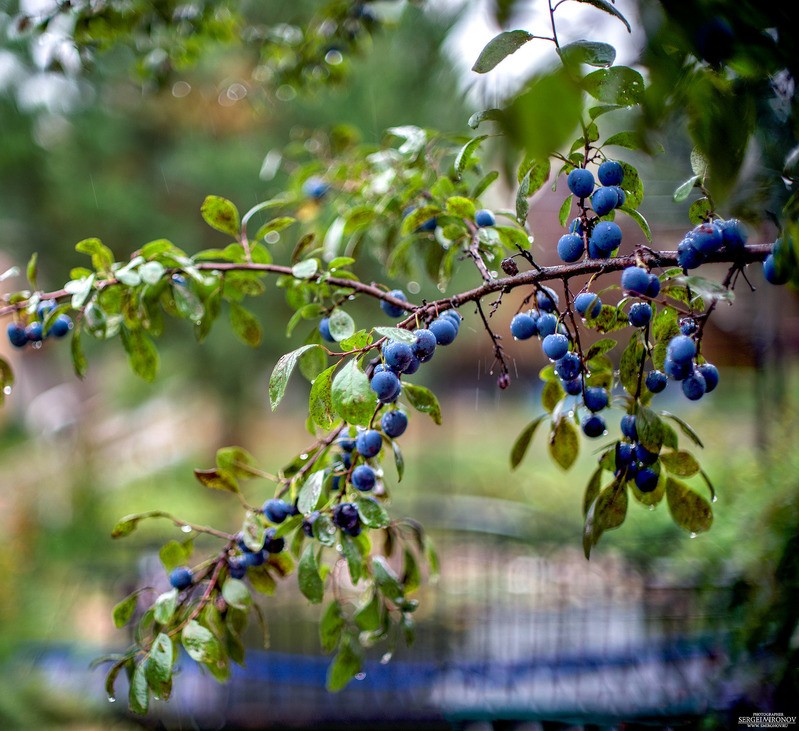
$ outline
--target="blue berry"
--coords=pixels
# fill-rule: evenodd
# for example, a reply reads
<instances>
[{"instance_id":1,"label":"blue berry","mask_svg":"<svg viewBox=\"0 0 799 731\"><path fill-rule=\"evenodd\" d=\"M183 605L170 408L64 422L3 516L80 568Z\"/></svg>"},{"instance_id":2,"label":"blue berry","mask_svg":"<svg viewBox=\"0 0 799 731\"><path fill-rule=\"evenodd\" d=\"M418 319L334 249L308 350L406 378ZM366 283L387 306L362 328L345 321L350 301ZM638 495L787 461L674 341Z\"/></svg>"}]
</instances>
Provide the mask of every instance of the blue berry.
<instances>
[{"instance_id":1,"label":"blue berry","mask_svg":"<svg viewBox=\"0 0 799 731\"><path fill-rule=\"evenodd\" d=\"M648 390L653 393L658 393L663 391L667 384L668 379L666 374L658 370L652 370L647 375L645 382L645 384Z\"/></svg>"},{"instance_id":2,"label":"blue berry","mask_svg":"<svg viewBox=\"0 0 799 731\"><path fill-rule=\"evenodd\" d=\"M318 200L324 197L327 193L329 191L330 185L319 177L315 176L312 176L305 180L302 189L304 194L313 199Z\"/></svg>"},{"instance_id":3,"label":"blue berry","mask_svg":"<svg viewBox=\"0 0 799 731\"><path fill-rule=\"evenodd\" d=\"M624 206L626 202L626 194L622 188L618 186L609 186L608 189L612 190L616 193L617 197L617 208L620 208Z\"/></svg>"},{"instance_id":4,"label":"blue berry","mask_svg":"<svg viewBox=\"0 0 799 731\"><path fill-rule=\"evenodd\" d=\"M303 520L302 525L302 529L306 536L310 538L314 538L313 529L313 525L320 515L319 511L313 511Z\"/></svg>"},{"instance_id":5,"label":"blue berry","mask_svg":"<svg viewBox=\"0 0 799 731\"><path fill-rule=\"evenodd\" d=\"M629 323L635 327L644 327L650 322L652 314L651 306L647 303L643 302L636 302L631 305L628 316Z\"/></svg>"},{"instance_id":6,"label":"blue berry","mask_svg":"<svg viewBox=\"0 0 799 731\"><path fill-rule=\"evenodd\" d=\"M719 381L719 372L715 365L709 363L705 363L699 366L695 369L703 376L706 386L705 393L709 393L715 389Z\"/></svg>"},{"instance_id":7,"label":"blue berry","mask_svg":"<svg viewBox=\"0 0 799 731\"><path fill-rule=\"evenodd\" d=\"M344 532L356 537L360 532L360 521L358 509L356 505L347 501L336 506L333 511L332 519L334 524Z\"/></svg>"},{"instance_id":8,"label":"blue berry","mask_svg":"<svg viewBox=\"0 0 799 731\"><path fill-rule=\"evenodd\" d=\"M536 324L539 336L543 338L556 332L558 324L558 320L555 315L548 313L543 313L538 318Z\"/></svg>"},{"instance_id":9,"label":"blue berry","mask_svg":"<svg viewBox=\"0 0 799 731\"><path fill-rule=\"evenodd\" d=\"M690 337L683 335L675 335L669 342L667 346L667 357L677 364L684 364L689 362L696 356L696 346L694 342Z\"/></svg>"},{"instance_id":10,"label":"blue berry","mask_svg":"<svg viewBox=\"0 0 799 731\"><path fill-rule=\"evenodd\" d=\"M536 320L530 313L519 313L512 318L510 325L510 329L512 336L518 340L526 340L538 334L538 330Z\"/></svg>"},{"instance_id":11,"label":"blue berry","mask_svg":"<svg viewBox=\"0 0 799 731\"><path fill-rule=\"evenodd\" d=\"M620 424L622 434L627 438L633 441L637 441L638 436L637 432L635 415L627 414L622 417Z\"/></svg>"},{"instance_id":12,"label":"blue berry","mask_svg":"<svg viewBox=\"0 0 799 731\"><path fill-rule=\"evenodd\" d=\"M445 346L451 344L455 339L457 335L457 330L455 325L451 322L450 318L439 317L431 322L429 326L429 330L435 336L437 344Z\"/></svg>"},{"instance_id":13,"label":"blue berry","mask_svg":"<svg viewBox=\"0 0 799 731\"><path fill-rule=\"evenodd\" d=\"M416 329L413 333L416 339L411 346L412 351L415 356L423 362L425 358L432 357L437 343L435 335L427 329Z\"/></svg>"},{"instance_id":14,"label":"blue berry","mask_svg":"<svg viewBox=\"0 0 799 731\"><path fill-rule=\"evenodd\" d=\"M582 256L585 250L584 242L582 237L573 233L562 236L559 240L557 246L557 252L562 261L569 263L578 261Z\"/></svg>"},{"instance_id":15,"label":"blue berry","mask_svg":"<svg viewBox=\"0 0 799 731\"><path fill-rule=\"evenodd\" d=\"M723 244L730 252L739 252L745 247L748 236L747 230L739 220L734 219L716 222L718 227L722 233Z\"/></svg>"},{"instance_id":16,"label":"blue berry","mask_svg":"<svg viewBox=\"0 0 799 731\"><path fill-rule=\"evenodd\" d=\"M648 273L645 269L635 266L630 266L623 270L621 278L621 287L626 291L637 294L645 295L650 284L650 278Z\"/></svg>"},{"instance_id":17,"label":"blue berry","mask_svg":"<svg viewBox=\"0 0 799 731\"><path fill-rule=\"evenodd\" d=\"M574 301L575 309L582 315L586 317L595 318L600 314L602 305L600 298L594 294L589 292L585 292L577 295Z\"/></svg>"},{"instance_id":18,"label":"blue berry","mask_svg":"<svg viewBox=\"0 0 799 731\"><path fill-rule=\"evenodd\" d=\"M480 209L475 214L475 222L478 227L489 227L494 226L496 222L495 217L492 211L485 209Z\"/></svg>"},{"instance_id":19,"label":"blue berry","mask_svg":"<svg viewBox=\"0 0 799 731\"><path fill-rule=\"evenodd\" d=\"M187 567L177 567L170 573L169 580L171 586L179 591L185 590L193 584L193 572Z\"/></svg>"},{"instance_id":20,"label":"blue berry","mask_svg":"<svg viewBox=\"0 0 799 731\"><path fill-rule=\"evenodd\" d=\"M682 381L682 389L684 394L688 399L693 401L701 399L707 389L705 380L702 374L696 369Z\"/></svg>"},{"instance_id":21,"label":"blue berry","mask_svg":"<svg viewBox=\"0 0 799 731\"><path fill-rule=\"evenodd\" d=\"M20 324L15 322L8 323L7 331L8 337L12 345L19 348L24 347L28 342L28 338L25 327Z\"/></svg>"},{"instance_id":22,"label":"blue berry","mask_svg":"<svg viewBox=\"0 0 799 731\"><path fill-rule=\"evenodd\" d=\"M572 352L568 352L559 360L555 364L555 371L560 378L565 381L570 381L577 378L580 374L582 369L582 365L579 356Z\"/></svg>"},{"instance_id":23,"label":"blue berry","mask_svg":"<svg viewBox=\"0 0 799 731\"><path fill-rule=\"evenodd\" d=\"M396 319L402 317L405 313L404 309L389 302L382 300L381 299L380 306L383 312L388 316ZM407 298L403 291L398 289L388 292L389 295L397 299L407 302Z\"/></svg>"},{"instance_id":24,"label":"blue berry","mask_svg":"<svg viewBox=\"0 0 799 731\"><path fill-rule=\"evenodd\" d=\"M66 336L72 327L72 321L69 316L62 314L57 316L57 317L48 330L46 335L60 338Z\"/></svg>"},{"instance_id":25,"label":"blue berry","mask_svg":"<svg viewBox=\"0 0 799 731\"><path fill-rule=\"evenodd\" d=\"M576 168L570 172L567 178L567 183L569 188L573 195L581 199L589 196L593 190L595 183L593 174L588 170L581 168Z\"/></svg>"},{"instance_id":26,"label":"blue berry","mask_svg":"<svg viewBox=\"0 0 799 731\"><path fill-rule=\"evenodd\" d=\"M602 410L608 406L609 398L607 390L599 387L590 387L585 389L584 396L584 405L592 412L597 412Z\"/></svg>"},{"instance_id":27,"label":"blue berry","mask_svg":"<svg viewBox=\"0 0 799 731\"><path fill-rule=\"evenodd\" d=\"M582 394L582 380L578 377L572 379L568 380L563 380L562 385L566 393L570 395L575 396Z\"/></svg>"},{"instance_id":28,"label":"blue berry","mask_svg":"<svg viewBox=\"0 0 799 731\"><path fill-rule=\"evenodd\" d=\"M57 306L55 300L42 300L37 306L36 311L37 317L41 319L45 319L50 312Z\"/></svg>"},{"instance_id":29,"label":"blue berry","mask_svg":"<svg viewBox=\"0 0 799 731\"><path fill-rule=\"evenodd\" d=\"M763 262L763 271L765 279L770 283L774 285L781 285L786 284L790 277L786 267L782 266L778 266L773 254L769 254Z\"/></svg>"},{"instance_id":30,"label":"blue berry","mask_svg":"<svg viewBox=\"0 0 799 731\"><path fill-rule=\"evenodd\" d=\"M35 321L30 323L25 327L26 336L29 342L41 342L44 338L42 322Z\"/></svg>"},{"instance_id":31,"label":"blue berry","mask_svg":"<svg viewBox=\"0 0 799 731\"><path fill-rule=\"evenodd\" d=\"M685 270L695 269L701 265L704 261L704 256L693 246L693 237L686 236L678 246L678 252L677 261L679 266Z\"/></svg>"},{"instance_id":32,"label":"blue berry","mask_svg":"<svg viewBox=\"0 0 799 731\"><path fill-rule=\"evenodd\" d=\"M607 186L619 186L623 180L624 172L622 165L617 161L606 160L598 167L598 176L602 185Z\"/></svg>"},{"instance_id":33,"label":"blue berry","mask_svg":"<svg viewBox=\"0 0 799 731\"><path fill-rule=\"evenodd\" d=\"M560 360L568 351L569 345L569 341L567 337L561 334L552 334L545 337L542 343L542 348L547 357L553 360Z\"/></svg>"},{"instance_id":34,"label":"blue berry","mask_svg":"<svg viewBox=\"0 0 799 731\"><path fill-rule=\"evenodd\" d=\"M399 341L389 340L382 346L382 355L387 365L396 372L401 373L410 363L413 356L413 351L410 345L404 342Z\"/></svg>"},{"instance_id":35,"label":"blue berry","mask_svg":"<svg viewBox=\"0 0 799 731\"><path fill-rule=\"evenodd\" d=\"M285 539L282 537L276 537L276 528L271 528L266 531L265 535L264 552L275 554L282 552L285 547Z\"/></svg>"},{"instance_id":36,"label":"blue berry","mask_svg":"<svg viewBox=\"0 0 799 731\"><path fill-rule=\"evenodd\" d=\"M339 448L345 452L352 452L355 447L355 440L349 437L339 437L336 443Z\"/></svg>"},{"instance_id":37,"label":"blue berry","mask_svg":"<svg viewBox=\"0 0 799 731\"><path fill-rule=\"evenodd\" d=\"M617 207L619 199L615 188L604 187L596 189L591 197L591 202L594 212L600 217L605 215Z\"/></svg>"},{"instance_id":38,"label":"blue berry","mask_svg":"<svg viewBox=\"0 0 799 731\"><path fill-rule=\"evenodd\" d=\"M329 342L335 342L330 330L329 321L329 317L325 317L320 320L318 327L320 333L323 339Z\"/></svg>"},{"instance_id":39,"label":"blue berry","mask_svg":"<svg viewBox=\"0 0 799 731\"><path fill-rule=\"evenodd\" d=\"M374 374L370 383L371 389L376 393L378 400L384 403L389 403L396 399L401 390L401 383L398 377L392 371L384 371L379 373Z\"/></svg>"},{"instance_id":40,"label":"blue berry","mask_svg":"<svg viewBox=\"0 0 799 731\"><path fill-rule=\"evenodd\" d=\"M634 446L626 442L617 442L615 450L615 465L617 470L625 470L634 462Z\"/></svg>"},{"instance_id":41,"label":"blue berry","mask_svg":"<svg viewBox=\"0 0 799 731\"><path fill-rule=\"evenodd\" d=\"M441 318L447 319L455 325L457 331L459 330L462 319L460 315L455 309L449 309L440 314Z\"/></svg>"},{"instance_id":42,"label":"blue berry","mask_svg":"<svg viewBox=\"0 0 799 731\"><path fill-rule=\"evenodd\" d=\"M681 333L686 336L690 336L696 333L698 328L696 321L693 318L687 317L680 320L679 324L679 328Z\"/></svg>"},{"instance_id":43,"label":"blue berry","mask_svg":"<svg viewBox=\"0 0 799 731\"><path fill-rule=\"evenodd\" d=\"M269 500L264 504L263 509L264 516L271 522L278 524L284 522L291 512L291 506L282 499L274 498Z\"/></svg>"},{"instance_id":44,"label":"blue berry","mask_svg":"<svg viewBox=\"0 0 799 731\"><path fill-rule=\"evenodd\" d=\"M658 454L650 451L640 444L635 444L635 456L638 461L645 465L654 464L658 458Z\"/></svg>"},{"instance_id":45,"label":"blue berry","mask_svg":"<svg viewBox=\"0 0 799 731\"><path fill-rule=\"evenodd\" d=\"M578 218L573 219L569 227L569 233L576 234L580 236L584 233L584 229L581 218L577 217Z\"/></svg>"},{"instance_id":46,"label":"blue berry","mask_svg":"<svg viewBox=\"0 0 799 731\"><path fill-rule=\"evenodd\" d=\"M620 245L622 237L622 232L619 226L615 222L607 221L600 221L594 228L592 232L590 241L592 241L597 250L605 257L614 251Z\"/></svg>"},{"instance_id":47,"label":"blue berry","mask_svg":"<svg viewBox=\"0 0 799 731\"><path fill-rule=\"evenodd\" d=\"M409 363L403 371L403 374L408 375L412 375L418 371L422 363L419 358L414 355Z\"/></svg>"},{"instance_id":48,"label":"blue berry","mask_svg":"<svg viewBox=\"0 0 799 731\"><path fill-rule=\"evenodd\" d=\"M650 273L649 278L649 283L645 295L650 298L656 298L660 292L661 286L659 278L654 274Z\"/></svg>"},{"instance_id":49,"label":"blue berry","mask_svg":"<svg viewBox=\"0 0 799 731\"><path fill-rule=\"evenodd\" d=\"M639 470L635 476L635 483L637 487L641 492L646 493L653 492L656 488L659 480L659 476L657 472L650 468L646 467Z\"/></svg>"},{"instance_id":50,"label":"blue berry","mask_svg":"<svg viewBox=\"0 0 799 731\"><path fill-rule=\"evenodd\" d=\"M245 576L248 568L247 563L243 556L229 557L227 561L229 574L231 578L238 579L243 579Z\"/></svg>"},{"instance_id":51,"label":"blue berry","mask_svg":"<svg viewBox=\"0 0 799 731\"><path fill-rule=\"evenodd\" d=\"M664 361L664 370L669 377L675 380L680 381L684 380L691 372L692 368L690 361L685 363L678 363L668 357Z\"/></svg>"},{"instance_id":52,"label":"blue berry","mask_svg":"<svg viewBox=\"0 0 799 731\"><path fill-rule=\"evenodd\" d=\"M698 252L704 256L719 250L723 243L723 236L721 230L715 225L711 223L702 223L692 230L692 245Z\"/></svg>"},{"instance_id":53,"label":"blue berry","mask_svg":"<svg viewBox=\"0 0 799 731\"><path fill-rule=\"evenodd\" d=\"M559 297L555 291L548 287L541 287L536 294L536 302L539 310L543 312L555 312L559 304Z\"/></svg>"},{"instance_id":54,"label":"blue berry","mask_svg":"<svg viewBox=\"0 0 799 731\"><path fill-rule=\"evenodd\" d=\"M385 413L381 419L381 428L386 435L392 438L398 438L405 432L408 424L408 419L406 413L400 410L395 409Z\"/></svg>"},{"instance_id":55,"label":"blue berry","mask_svg":"<svg viewBox=\"0 0 799 731\"><path fill-rule=\"evenodd\" d=\"M247 566L260 566L264 564L266 560L266 553L264 549L256 551L245 551L242 556Z\"/></svg>"},{"instance_id":56,"label":"blue berry","mask_svg":"<svg viewBox=\"0 0 799 731\"><path fill-rule=\"evenodd\" d=\"M376 483L376 475L374 470L367 465L360 465L354 469L351 476L352 485L358 490L364 492L372 490Z\"/></svg>"},{"instance_id":57,"label":"blue berry","mask_svg":"<svg viewBox=\"0 0 799 731\"><path fill-rule=\"evenodd\" d=\"M371 458L376 456L380 451L382 447L382 437L379 431L371 429L359 433L356 439L356 447L359 453L365 458Z\"/></svg>"},{"instance_id":58,"label":"blue berry","mask_svg":"<svg viewBox=\"0 0 799 731\"><path fill-rule=\"evenodd\" d=\"M595 438L603 435L606 430L606 423L602 416L595 414L591 414L583 417L581 424L582 429L585 435L591 438Z\"/></svg>"}]
</instances>

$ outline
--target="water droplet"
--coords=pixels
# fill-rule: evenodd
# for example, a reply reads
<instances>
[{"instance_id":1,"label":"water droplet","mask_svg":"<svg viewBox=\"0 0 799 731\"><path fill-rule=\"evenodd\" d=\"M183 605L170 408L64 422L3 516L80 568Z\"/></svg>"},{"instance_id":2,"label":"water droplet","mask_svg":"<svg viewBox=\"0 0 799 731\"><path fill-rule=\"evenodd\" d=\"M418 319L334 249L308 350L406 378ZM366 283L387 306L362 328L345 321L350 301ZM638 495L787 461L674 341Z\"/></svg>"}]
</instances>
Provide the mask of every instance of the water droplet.
<instances>
[{"instance_id":1,"label":"water droplet","mask_svg":"<svg viewBox=\"0 0 799 731\"><path fill-rule=\"evenodd\" d=\"M437 289L442 293L446 291L446 287L443 283L440 283L437 285Z\"/></svg>"},{"instance_id":2,"label":"water droplet","mask_svg":"<svg viewBox=\"0 0 799 731\"><path fill-rule=\"evenodd\" d=\"M116 702L116 698L113 696L108 696L107 700L108 700L109 703L113 703Z\"/></svg>"},{"instance_id":3,"label":"water droplet","mask_svg":"<svg viewBox=\"0 0 799 731\"><path fill-rule=\"evenodd\" d=\"M295 89L291 85L284 84L279 87L276 92L276 97L281 101L289 101L295 98L297 93Z\"/></svg>"},{"instance_id":4,"label":"water droplet","mask_svg":"<svg viewBox=\"0 0 799 731\"><path fill-rule=\"evenodd\" d=\"M6 395L10 395L12 392L12 387L8 385L6 385L3 389L3 393Z\"/></svg>"},{"instance_id":5,"label":"water droplet","mask_svg":"<svg viewBox=\"0 0 799 731\"><path fill-rule=\"evenodd\" d=\"M174 97L178 98L182 98L188 95L191 91L191 85L184 81L178 81L173 85L172 89L172 93Z\"/></svg>"},{"instance_id":6,"label":"water droplet","mask_svg":"<svg viewBox=\"0 0 799 731\"><path fill-rule=\"evenodd\" d=\"M343 548L342 544L336 544L336 546L335 547L338 552L343 552Z\"/></svg>"},{"instance_id":7,"label":"water droplet","mask_svg":"<svg viewBox=\"0 0 799 731\"><path fill-rule=\"evenodd\" d=\"M655 505L649 505L648 508L651 512L652 511L655 509Z\"/></svg>"},{"instance_id":8,"label":"water droplet","mask_svg":"<svg viewBox=\"0 0 799 731\"><path fill-rule=\"evenodd\" d=\"M181 531L185 533L189 533L193 531L192 530L191 526L185 525L181 527Z\"/></svg>"},{"instance_id":9,"label":"water droplet","mask_svg":"<svg viewBox=\"0 0 799 731\"><path fill-rule=\"evenodd\" d=\"M37 350L41 349L43 345L42 341L36 341L31 344L33 348Z\"/></svg>"},{"instance_id":10,"label":"water droplet","mask_svg":"<svg viewBox=\"0 0 799 731\"><path fill-rule=\"evenodd\" d=\"M380 658L380 663L384 665L388 663L389 663L393 656L393 652L387 652Z\"/></svg>"},{"instance_id":11,"label":"water droplet","mask_svg":"<svg viewBox=\"0 0 799 731\"><path fill-rule=\"evenodd\" d=\"M280 239L280 234L275 231L270 231L265 235L264 240L269 244L273 244L277 243Z\"/></svg>"},{"instance_id":12,"label":"water droplet","mask_svg":"<svg viewBox=\"0 0 799 731\"><path fill-rule=\"evenodd\" d=\"M713 495L711 501L713 503L715 503L717 500L718 499L716 495Z\"/></svg>"},{"instance_id":13,"label":"water droplet","mask_svg":"<svg viewBox=\"0 0 799 731\"><path fill-rule=\"evenodd\" d=\"M498 274L499 273L495 270L491 270L490 273L491 277L493 278L497 278Z\"/></svg>"},{"instance_id":14,"label":"water droplet","mask_svg":"<svg viewBox=\"0 0 799 731\"><path fill-rule=\"evenodd\" d=\"M697 537L698 533L694 532L692 532L689 534L689 538L693 538L692 539Z\"/></svg>"},{"instance_id":15,"label":"water droplet","mask_svg":"<svg viewBox=\"0 0 799 731\"><path fill-rule=\"evenodd\" d=\"M325 56L325 60L328 64L333 65L337 65L343 62L343 57L340 51L334 49L327 52Z\"/></svg>"},{"instance_id":16,"label":"water droplet","mask_svg":"<svg viewBox=\"0 0 799 731\"><path fill-rule=\"evenodd\" d=\"M303 453L301 454L300 455L300 459L303 460L307 460L309 455L307 453Z\"/></svg>"},{"instance_id":17,"label":"water droplet","mask_svg":"<svg viewBox=\"0 0 799 731\"><path fill-rule=\"evenodd\" d=\"M412 294L418 294L421 288L419 283L415 281L409 281L407 285L408 292Z\"/></svg>"},{"instance_id":18,"label":"water droplet","mask_svg":"<svg viewBox=\"0 0 799 731\"><path fill-rule=\"evenodd\" d=\"M362 672L358 672L360 673L355 674L354 679L360 681L365 679L366 675L366 673Z\"/></svg>"}]
</instances>

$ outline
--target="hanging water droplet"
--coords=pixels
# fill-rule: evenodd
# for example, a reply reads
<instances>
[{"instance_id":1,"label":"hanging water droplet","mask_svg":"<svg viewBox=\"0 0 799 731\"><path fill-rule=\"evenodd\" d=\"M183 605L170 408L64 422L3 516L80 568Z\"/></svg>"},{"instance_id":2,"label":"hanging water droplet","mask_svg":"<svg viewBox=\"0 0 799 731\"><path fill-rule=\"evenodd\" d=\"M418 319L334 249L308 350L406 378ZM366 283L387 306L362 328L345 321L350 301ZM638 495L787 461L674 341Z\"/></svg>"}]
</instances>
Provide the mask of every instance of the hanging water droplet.
<instances>
[{"instance_id":1,"label":"hanging water droplet","mask_svg":"<svg viewBox=\"0 0 799 731\"><path fill-rule=\"evenodd\" d=\"M716 495L713 495L711 501L713 503L715 503L717 500L718 499Z\"/></svg>"},{"instance_id":2,"label":"hanging water droplet","mask_svg":"<svg viewBox=\"0 0 799 731\"><path fill-rule=\"evenodd\" d=\"M409 281L407 285L408 291L412 294L417 294L420 292L421 288L420 284L415 281Z\"/></svg>"},{"instance_id":3,"label":"hanging water droplet","mask_svg":"<svg viewBox=\"0 0 799 731\"><path fill-rule=\"evenodd\" d=\"M37 350L41 349L43 345L42 341L36 341L32 343L31 342L32 347Z\"/></svg>"},{"instance_id":4,"label":"hanging water droplet","mask_svg":"<svg viewBox=\"0 0 799 731\"><path fill-rule=\"evenodd\" d=\"M336 546L335 547L338 552L343 552L343 548L342 544L336 544Z\"/></svg>"},{"instance_id":5,"label":"hanging water droplet","mask_svg":"<svg viewBox=\"0 0 799 731\"><path fill-rule=\"evenodd\" d=\"M185 525L181 527L181 531L185 533L190 533L192 530L191 526Z\"/></svg>"},{"instance_id":6,"label":"hanging water droplet","mask_svg":"<svg viewBox=\"0 0 799 731\"><path fill-rule=\"evenodd\" d=\"M693 538L692 539L697 537L698 533L694 532L692 532L689 534L689 538Z\"/></svg>"},{"instance_id":7,"label":"hanging water droplet","mask_svg":"<svg viewBox=\"0 0 799 731\"><path fill-rule=\"evenodd\" d=\"M113 703L116 702L116 698L113 696L108 696L107 700L108 700L109 703Z\"/></svg>"},{"instance_id":8,"label":"hanging water droplet","mask_svg":"<svg viewBox=\"0 0 799 731\"><path fill-rule=\"evenodd\" d=\"M366 675L366 673L362 672L358 672L360 673L355 674L354 679L360 681L365 679Z\"/></svg>"},{"instance_id":9,"label":"hanging water droplet","mask_svg":"<svg viewBox=\"0 0 799 731\"><path fill-rule=\"evenodd\" d=\"M384 665L388 663L389 663L392 658L393 654L392 652L387 652L380 658L380 663Z\"/></svg>"},{"instance_id":10,"label":"hanging water droplet","mask_svg":"<svg viewBox=\"0 0 799 731\"><path fill-rule=\"evenodd\" d=\"M3 393L6 395L10 395L12 392L12 387L8 385L6 385L3 389Z\"/></svg>"},{"instance_id":11,"label":"hanging water droplet","mask_svg":"<svg viewBox=\"0 0 799 731\"><path fill-rule=\"evenodd\" d=\"M655 510L655 505L649 505L648 508L651 511Z\"/></svg>"},{"instance_id":12,"label":"hanging water droplet","mask_svg":"<svg viewBox=\"0 0 799 731\"><path fill-rule=\"evenodd\" d=\"M300 455L300 459L303 460L307 460L309 455L307 453L303 453L301 454Z\"/></svg>"}]
</instances>

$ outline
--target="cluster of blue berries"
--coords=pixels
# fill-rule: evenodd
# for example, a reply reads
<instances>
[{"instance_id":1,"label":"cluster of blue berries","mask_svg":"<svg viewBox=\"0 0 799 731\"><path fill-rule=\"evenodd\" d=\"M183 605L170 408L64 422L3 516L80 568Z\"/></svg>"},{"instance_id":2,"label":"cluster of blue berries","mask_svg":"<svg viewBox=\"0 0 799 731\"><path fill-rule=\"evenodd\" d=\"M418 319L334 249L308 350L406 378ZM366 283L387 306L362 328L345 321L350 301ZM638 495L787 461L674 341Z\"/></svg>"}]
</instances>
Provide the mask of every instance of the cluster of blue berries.
<instances>
[{"instance_id":1,"label":"cluster of blue berries","mask_svg":"<svg viewBox=\"0 0 799 731\"><path fill-rule=\"evenodd\" d=\"M45 333L44 328L44 322L49 314L56 306L55 300L47 300L39 303L36 313L36 318L23 325L18 322L10 322L7 328L8 337L12 345L21 348L31 343L35 345L41 344L48 337L62 338L67 335L72 327L72 321L70 317L64 314L58 315Z\"/></svg>"},{"instance_id":2,"label":"cluster of blue berries","mask_svg":"<svg viewBox=\"0 0 799 731\"><path fill-rule=\"evenodd\" d=\"M684 395L690 400L700 400L705 393L713 391L719 383L719 373L717 368L709 363L695 364L695 359L697 352L696 344L691 336L696 330L696 325L692 318L687 318L680 323L681 333L670 340L667 346L664 364L665 375L676 381L680 381ZM658 371L654 371L647 375L646 384L650 391L657 393L665 387L665 381L662 374Z\"/></svg>"},{"instance_id":3,"label":"cluster of blue berries","mask_svg":"<svg viewBox=\"0 0 799 731\"><path fill-rule=\"evenodd\" d=\"M686 270L695 269L705 262L709 255L723 248L733 254L740 253L745 246L747 238L747 233L742 223L736 219L716 220L700 224L686 234L678 247L678 265Z\"/></svg>"},{"instance_id":4,"label":"cluster of blue berries","mask_svg":"<svg viewBox=\"0 0 799 731\"><path fill-rule=\"evenodd\" d=\"M625 439L616 443L615 458L616 475L627 480L634 480L636 485L641 492L648 493L656 489L659 479L659 472L653 467L658 460L659 454L649 451L638 440L638 435L636 425L636 417L631 414L627 414L621 418L621 430Z\"/></svg>"},{"instance_id":5,"label":"cluster of blue berries","mask_svg":"<svg viewBox=\"0 0 799 731\"><path fill-rule=\"evenodd\" d=\"M629 293L653 299L659 295L661 286L659 278L640 267L631 266L624 269L621 279L622 288ZM628 314L628 322L635 327L644 327L649 324L652 316L652 308L648 302L636 302L631 305Z\"/></svg>"},{"instance_id":6,"label":"cluster of blue berries","mask_svg":"<svg viewBox=\"0 0 799 731\"><path fill-rule=\"evenodd\" d=\"M570 172L567 179L568 186L573 195L581 201L590 197L591 205L596 216L587 222L589 230L585 230L583 222L580 218L575 218L570 227L569 233L560 238L557 245L558 254L565 263L577 262L585 254L585 234L588 233L588 254L590 258L602 258L610 256L620 246L622 235L620 227L615 222L598 220L626 202L626 195L620 186L624 175L623 167L619 162L607 160L598 167L598 176L602 187L596 188L593 174L588 169L576 168Z\"/></svg>"}]
</instances>

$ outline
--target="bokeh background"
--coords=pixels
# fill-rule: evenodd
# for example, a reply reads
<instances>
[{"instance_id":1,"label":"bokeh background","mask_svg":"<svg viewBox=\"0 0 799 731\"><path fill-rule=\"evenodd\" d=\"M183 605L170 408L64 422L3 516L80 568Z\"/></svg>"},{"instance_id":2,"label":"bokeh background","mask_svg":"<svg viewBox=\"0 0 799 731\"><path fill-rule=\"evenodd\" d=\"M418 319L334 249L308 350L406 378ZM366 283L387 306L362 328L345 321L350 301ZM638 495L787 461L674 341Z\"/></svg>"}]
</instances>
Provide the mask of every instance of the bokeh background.
<instances>
[{"instance_id":1,"label":"bokeh background","mask_svg":"<svg viewBox=\"0 0 799 731\"><path fill-rule=\"evenodd\" d=\"M690 421L705 441L702 462L718 493L713 530L693 539L672 524L664 504L652 512L633 504L623 527L604 536L589 563L581 555L582 494L596 456L584 440L577 465L566 474L550 463L541 433L520 469L510 472L509 449L518 432L540 412L538 373L544 356L530 343L506 343L514 364L510 390L496 389L490 342L469 311L457 346L433 362L418 379L438 393L444 413L443 427L417 415L403 439L407 476L393 488L392 514L416 517L430 529L441 551L442 579L422 590L418 641L386 663L371 655L365 676L334 697L322 690L325 666L314 627L319 611L305 603L289 578L276 597L263 601L272 648L262 652L255 632L249 665L226 687L185 667L174 699L144 721L126 716L123 700L109 704L92 658L126 645L126 635L112 626L111 607L137 584L166 585L156 552L176 532L166 523L147 524L123 541L111 541L110 529L122 515L156 508L232 531L240 517L236 501L198 486L191 469L211 465L216 447L240 443L274 472L307 443L303 412L308 385L296 376L278 413L269 411L266 389L272 366L295 343L283 334L290 311L274 287L256 305L266 335L259 349L247 349L220 325L200 347L187 327L172 323L162 341L162 373L152 386L135 379L117 342L89 344L90 375L82 382L72 375L67 348L51 342L39 351L0 349L13 365L18 380L0 415L0 728L107 728L397 727L542 728L541 724L687 723L722 729L753 710L787 712L795 677L796 615L799 598L799 462L796 437L798 314L796 292L766 286L757 267L749 267L756 293L739 286L734 307L720 307L709 326L706 349L723 374L717 391L695 405L669 386L660 403ZM433 10L398 13L396 29L376 35L372 52L353 66L349 86L283 101L265 97L252 84L248 59L229 50L212 54L175 84L144 92L128 75L130 60L123 52L108 54L90 76L72 80L23 63L12 46L0 50L0 272L39 251L41 283L55 289L82 260L73 244L97 235L122 259L146 241L167 237L191 253L221 243L200 219L199 205L208 193L226 196L244 209L281 191L284 174L271 171L276 152L312 128L347 124L366 141L378 141L389 125L414 124L467 134L467 118L514 86L512 72L475 85L466 71L484 42L497 31L482 4L434 3ZM670 193L689 174L689 143L677 123L662 140L666 154L637 161L648 191L641 209L652 225L658 247L674 248L687 227L687 203L673 204ZM536 260L554 264L559 198L546 187L533 201L530 217ZM492 208L512 208L511 189L500 183L485 201ZM746 205L746 175L724 213L735 215ZM367 258L359 264L362 279L381 278L380 266ZM503 334L516 305L510 299L494 318ZM254 504L269 496L270 485L251 483L247 492ZM752 241L773 241L774 229L753 227ZM620 55L634 58L641 40L634 37ZM451 286L470 286L474 275L465 270ZM273 2L277 13L310 4ZM275 247L287 257L291 240ZM422 294L435 287L421 278Z\"/></svg>"}]
</instances>

